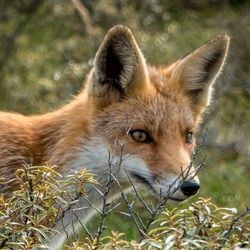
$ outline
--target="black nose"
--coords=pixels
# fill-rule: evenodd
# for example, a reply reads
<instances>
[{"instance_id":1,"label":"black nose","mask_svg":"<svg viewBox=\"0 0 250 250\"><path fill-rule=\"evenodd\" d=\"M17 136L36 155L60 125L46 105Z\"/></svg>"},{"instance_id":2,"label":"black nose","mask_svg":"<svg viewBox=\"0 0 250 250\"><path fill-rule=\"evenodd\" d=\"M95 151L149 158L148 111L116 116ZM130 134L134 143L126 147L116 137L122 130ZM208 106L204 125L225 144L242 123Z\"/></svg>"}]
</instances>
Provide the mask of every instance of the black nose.
<instances>
[{"instance_id":1,"label":"black nose","mask_svg":"<svg viewBox=\"0 0 250 250\"><path fill-rule=\"evenodd\" d=\"M190 181L185 181L182 183L180 188L184 195L189 196L195 195L198 191L200 187L199 183L194 180L188 180Z\"/></svg>"}]
</instances>

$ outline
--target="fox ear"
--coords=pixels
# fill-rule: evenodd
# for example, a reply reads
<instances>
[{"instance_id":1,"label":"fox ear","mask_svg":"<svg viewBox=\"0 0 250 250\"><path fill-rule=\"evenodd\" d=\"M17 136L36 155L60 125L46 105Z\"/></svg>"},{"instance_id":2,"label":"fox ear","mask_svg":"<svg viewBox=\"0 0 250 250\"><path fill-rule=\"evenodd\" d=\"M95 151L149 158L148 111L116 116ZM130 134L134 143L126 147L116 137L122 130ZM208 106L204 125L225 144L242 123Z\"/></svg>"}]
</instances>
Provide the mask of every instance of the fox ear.
<instances>
[{"instance_id":1,"label":"fox ear","mask_svg":"<svg viewBox=\"0 0 250 250\"><path fill-rule=\"evenodd\" d=\"M128 93L130 89L134 88L134 87L147 82L148 76L145 60L130 30L124 26L118 25L111 29L108 32L96 55L94 62L94 67L91 74L92 86L91 91L93 95L104 98L108 101L119 98Z\"/></svg>"},{"instance_id":2,"label":"fox ear","mask_svg":"<svg viewBox=\"0 0 250 250\"><path fill-rule=\"evenodd\" d=\"M172 79L174 83L179 83L181 88L183 89L190 98L190 99L194 114L198 115L202 113L209 104L210 102L213 84L221 71L224 64L228 49L229 45L229 37L226 35L221 35L207 43L182 59L178 61L174 67L172 75Z\"/></svg>"}]
</instances>

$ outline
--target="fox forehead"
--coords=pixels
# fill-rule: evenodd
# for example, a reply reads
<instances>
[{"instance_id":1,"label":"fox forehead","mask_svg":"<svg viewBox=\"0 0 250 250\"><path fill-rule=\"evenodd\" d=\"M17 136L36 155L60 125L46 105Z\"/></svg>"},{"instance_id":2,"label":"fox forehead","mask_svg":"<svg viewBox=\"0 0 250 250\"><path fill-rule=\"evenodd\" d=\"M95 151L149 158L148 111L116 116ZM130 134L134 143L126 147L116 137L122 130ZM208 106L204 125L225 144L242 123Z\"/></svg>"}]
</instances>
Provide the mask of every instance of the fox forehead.
<instances>
[{"instance_id":1,"label":"fox forehead","mask_svg":"<svg viewBox=\"0 0 250 250\"><path fill-rule=\"evenodd\" d=\"M120 102L112 104L105 109L99 117L101 122L100 126L103 132L106 123L110 133L116 126L116 128L126 127L130 129L144 129L148 131L153 135L160 136L167 133L168 137L175 134L175 131L179 130L183 131L191 129L195 129L196 125L195 119L192 113L188 98L181 92L172 88L168 78L161 70L153 69L150 75L150 82L151 88L140 89L140 91L136 91L128 96Z\"/></svg>"}]
</instances>

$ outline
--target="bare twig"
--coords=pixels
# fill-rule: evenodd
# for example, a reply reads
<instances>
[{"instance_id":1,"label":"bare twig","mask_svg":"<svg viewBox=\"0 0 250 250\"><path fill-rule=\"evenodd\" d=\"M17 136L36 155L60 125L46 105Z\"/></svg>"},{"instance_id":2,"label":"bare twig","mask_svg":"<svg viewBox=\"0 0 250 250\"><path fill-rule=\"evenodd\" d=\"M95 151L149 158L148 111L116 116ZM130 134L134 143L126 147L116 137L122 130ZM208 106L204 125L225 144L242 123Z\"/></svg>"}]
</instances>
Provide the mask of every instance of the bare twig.
<instances>
[{"instance_id":1,"label":"bare twig","mask_svg":"<svg viewBox=\"0 0 250 250\"><path fill-rule=\"evenodd\" d=\"M141 232L145 232L143 231L145 230L141 229L141 226L144 226L138 223L138 219L139 217L133 207L128 200L126 195L124 191L123 192L123 188L116 177L114 176L112 176L114 180L120 189L121 196L123 200L124 200L127 207L129 211L129 213L137 229L140 233L143 238L145 238L145 234ZM139 221L140 223L142 222L140 221ZM145 229L145 226L144 227Z\"/></svg>"},{"instance_id":2,"label":"bare twig","mask_svg":"<svg viewBox=\"0 0 250 250\"><path fill-rule=\"evenodd\" d=\"M135 186L129 174L125 168L125 170L126 174L133 189L136 195L139 199L140 201L151 215L153 214L153 213L150 208L143 199L140 195Z\"/></svg>"},{"instance_id":3,"label":"bare twig","mask_svg":"<svg viewBox=\"0 0 250 250\"><path fill-rule=\"evenodd\" d=\"M243 218L248 214L250 213L250 208L247 206L246 205L246 210L240 214L240 215L233 219L231 224L228 230L228 231L225 232L224 236L225 238L229 238L235 228L236 224Z\"/></svg>"},{"instance_id":4,"label":"bare twig","mask_svg":"<svg viewBox=\"0 0 250 250\"><path fill-rule=\"evenodd\" d=\"M80 0L71 0L75 8L78 12L85 26L87 34L90 35L97 35L100 31L99 29L92 24L92 22L89 11L87 9L84 5Z\"/></svg>"},{"instance_id":5,"label":"bare twig","mask_svg":"<svg viewBox=\"0 0 250 250\"><path fill-rule=\"evenodd\" d=\"M104 223L107 216L112 209L107 209L107 207L111 204L108 204L107 199L107 197L110 191L111 186L114 180L113 181L112 169L113 165L112 167L111 155L109 151L108 165L109 167L109 175L107 183L106 183L104 192L102 196L103 204L102 203L101 217L96 235L95 234L96 241L96 245L98 246L100 242L100 238L105 228L105 227ZM101 194L100 192L99 194Z\"/></svg>"},{"instance_id":6,"label":"bare twig","mask_svg":"<svg viewBox=\"0 0 250 250\"><path fill-rule=\"evenodd\" d=\"M72 211L73 215L76 217L82 228L83 228L87 235L90 240L91 238L92 242L93 240L94 239L92 235L88 229L78 216L74 211L73 209Z\"/></svg>"}]
</instances>

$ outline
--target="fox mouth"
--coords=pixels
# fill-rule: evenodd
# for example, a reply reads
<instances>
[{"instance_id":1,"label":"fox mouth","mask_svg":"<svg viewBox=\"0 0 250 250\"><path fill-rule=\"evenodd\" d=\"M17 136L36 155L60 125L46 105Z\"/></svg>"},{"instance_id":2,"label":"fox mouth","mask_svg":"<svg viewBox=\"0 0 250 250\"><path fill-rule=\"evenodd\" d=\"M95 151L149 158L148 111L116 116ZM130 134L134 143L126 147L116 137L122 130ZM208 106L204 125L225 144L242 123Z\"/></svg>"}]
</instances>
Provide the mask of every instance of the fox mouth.
<instances>
[{"instance_id":1,"label":"fox mouth","mask_svg":"<svg viewBox=\"0 0 250 250\"><path fill-rule=\"evenodd\" d=\"M138 181L139 183L144 185L152 191L154 195L156 195L158 198L160 195L155 189L152 185L150 181L146 178L134 172L132 172L131 174L131 178L132 177ZM171 195L168 195L167 200L170 200L176 202L182 202L186 200L186 198L182 199L181 198L171 197Z\"/></svg>"},{"instance_id":2,"label":"fox mouth","mask_svg":"<svg viewBox=\"0 0 250 250\"><path fill-rule=\"evenodd\" d=\"M132 174L131 172L131 176L135 179L140 183L143 184L152 190L154 194L158 195L158 194L155 189L154 189L152 185L147 178L144 177L138 174L133 172Z\"/></svg>"}]
</instances>

